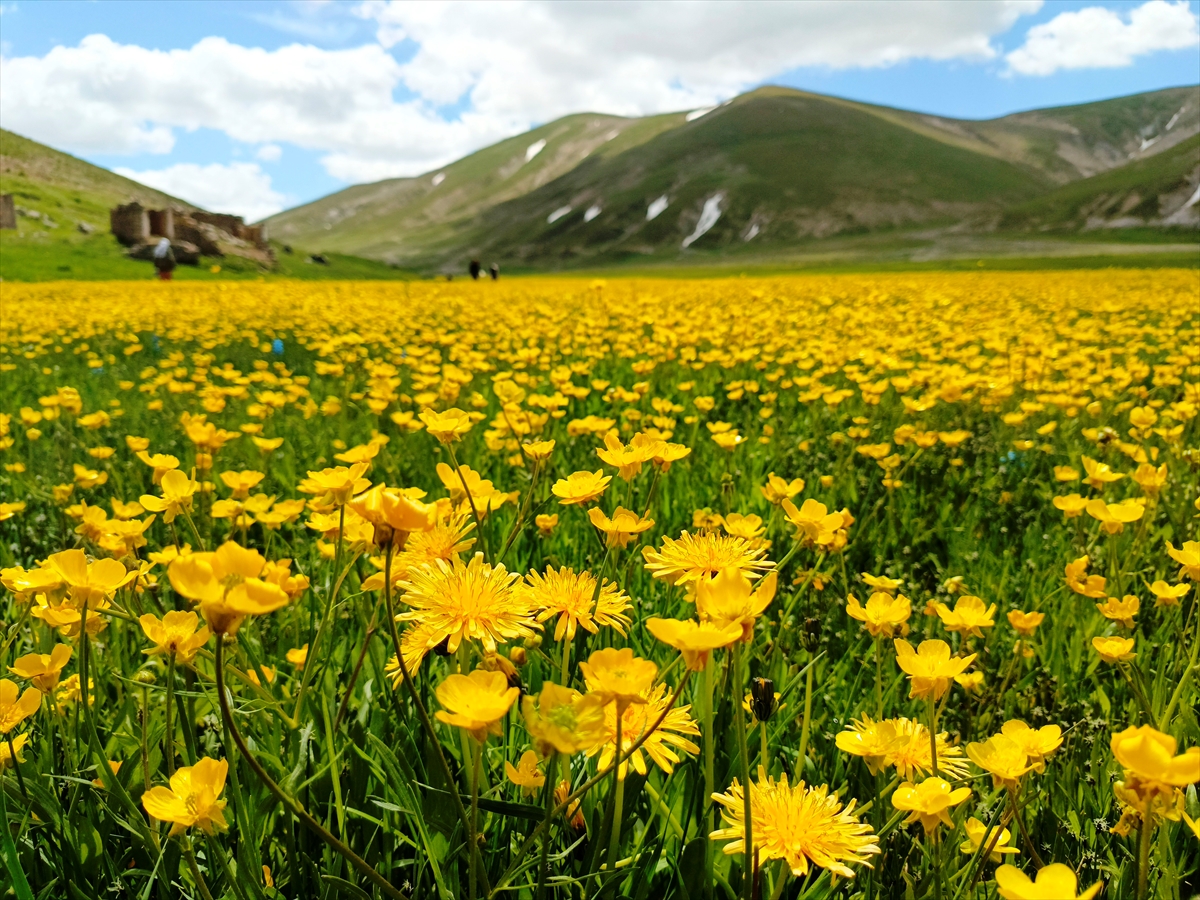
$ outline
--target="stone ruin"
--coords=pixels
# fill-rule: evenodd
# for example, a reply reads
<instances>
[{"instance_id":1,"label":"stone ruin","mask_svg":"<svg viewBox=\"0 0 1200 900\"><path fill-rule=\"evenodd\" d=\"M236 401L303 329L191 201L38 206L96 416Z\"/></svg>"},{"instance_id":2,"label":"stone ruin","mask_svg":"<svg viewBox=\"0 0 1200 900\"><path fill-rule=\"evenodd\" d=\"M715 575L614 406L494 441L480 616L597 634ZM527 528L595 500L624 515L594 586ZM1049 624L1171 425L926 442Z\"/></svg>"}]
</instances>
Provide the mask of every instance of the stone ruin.
<instances>
[{"instance_id":1,"label":"stone ruin","mask_svg":"<svg viewBox=\"0 0 1200 900\"><path fill-rule=\"evenodd\" d=\"M156 244L163 237L169 238L177 263L198 265L200 256L221 257L228 255L244 257L271 268L276 261L269 245L266 225L247 225L242 216L167 208L155 210L144 207L135 201L112 209L110 213L110 228L117 241L130 248L126 254L135 259L151 259Z\"/></svg>"}]
</instances>

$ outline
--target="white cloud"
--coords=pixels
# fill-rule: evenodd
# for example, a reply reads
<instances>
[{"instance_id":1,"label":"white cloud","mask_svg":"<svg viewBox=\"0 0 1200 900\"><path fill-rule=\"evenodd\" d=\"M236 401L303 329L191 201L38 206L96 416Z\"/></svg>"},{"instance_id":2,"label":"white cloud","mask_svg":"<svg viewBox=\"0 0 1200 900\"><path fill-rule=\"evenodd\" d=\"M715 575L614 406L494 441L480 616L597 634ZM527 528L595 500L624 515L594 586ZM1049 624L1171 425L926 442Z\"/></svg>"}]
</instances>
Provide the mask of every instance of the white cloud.
<instances>
[{"instance_id":1,"label":"white cloud","mask_svg":"<svg viewBox=\"0 0 1200 900\"><path fill-rule=\"evenodd\" d=\"M1090 7L1060 14L1048 22L1035 26L1028 31L1024 44L1005 56L1011 71L1025 75L1050 75L1060 70L1125 67L1132 64L1135 57L1162 50L1178 50L1200 45L1200 30L1197 18L1186 1L1150 0L1124 15L1102 7Z\"/></svg>"},{"instance_id":2,"label":"white cloud","mask_svg":"<svg viewBox=\"0 0 1200 900\"><path fill-rule=\"evenodd\" d=\"M478 148L567 113L585 111L635 115L709 107L790 69L805 65L840 68L888 66L912 59L989 61L999 55L991 40L1041 5L1041 0L875 3L826 0L748 4L717 2L601 2L389 3L367 0L354 11L377 30L380 43L340 51L296 44L268 52L209 36L191 47L163 52L116 42L103 35L90 35L74 47L58 46L42 57L0 58L0 113L7 128L76 153L170 153L177 129L213 128L245 144L288 143L319 152L326 171L344 181L365 181L431 171ZM387 51L406 38L419 45L415 55L403 65ZM448 122L437 109L467 99L464 112Z\"/></svg>"},{"instance_id":3,"label":"white cloud","mask_svg":"<svg viewBox=\"0 0 1200 900\"><path fill-rule=\"evenodd\" d=\"M263 161L272 163L279 161L282 155L282 149L276 144L266 144L257 149L255 154L256 158Z\"/></svg>"},{"instance_id":4,"label":"white cloud","mask_svg":"<svg viewBox=\"0 0 1200 900\"><path fill-rule=\"evenodd\" d=\"M285 208L289 198L273 189L270 176L254 163L234 162L228 165L211 164L203 166L191 163L182 163L158 170L135 171L127 168L116 168L117 173L212 211L243 215L248 222L258 221Z\"/></svg>"}]
</instances>

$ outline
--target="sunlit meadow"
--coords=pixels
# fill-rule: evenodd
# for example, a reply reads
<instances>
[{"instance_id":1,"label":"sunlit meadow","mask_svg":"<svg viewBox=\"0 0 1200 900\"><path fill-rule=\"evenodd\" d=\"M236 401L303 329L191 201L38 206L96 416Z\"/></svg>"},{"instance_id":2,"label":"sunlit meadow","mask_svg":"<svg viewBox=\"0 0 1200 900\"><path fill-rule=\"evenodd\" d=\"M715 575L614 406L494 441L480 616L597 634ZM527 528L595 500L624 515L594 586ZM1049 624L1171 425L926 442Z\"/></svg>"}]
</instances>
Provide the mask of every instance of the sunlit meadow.
<instances>
[{"instance_id":1,"label":"sunlit meadow","mask_svg":"<svg viewBox=\"0 0 1200 900\"><path fill-rule=\"evenodd\" d=\"M28 898L682 898L1189 898L1200 885L1197 581L1200 577L1200 287L1194 270L696 280L534 279L489 283L5 284L0 337L0 667L0 895Z\"/></svg>"}]
</instances>

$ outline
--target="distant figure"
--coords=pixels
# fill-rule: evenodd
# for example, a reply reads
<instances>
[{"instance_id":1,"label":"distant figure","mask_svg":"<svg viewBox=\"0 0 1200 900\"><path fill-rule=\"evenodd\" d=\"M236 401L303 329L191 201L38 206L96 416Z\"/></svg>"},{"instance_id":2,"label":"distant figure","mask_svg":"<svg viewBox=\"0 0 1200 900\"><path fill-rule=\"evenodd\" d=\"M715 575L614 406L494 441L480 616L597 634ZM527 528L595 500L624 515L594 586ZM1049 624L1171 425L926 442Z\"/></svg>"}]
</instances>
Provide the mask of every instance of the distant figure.
<instances>
[{"instance_id":1,"label":"distant figure","mask_svg":"<svg viewBox=\"0 0 1200 900\"><path fill-rule=\"evenodd\" d=\"M498 264L492 263L489 270L492 281L497 281L499 277L499 272L500 270Z\"/></svg>"},{"instance_id":2,"label":"distant figure","mask_svg":"<svg viewBox=\"0 0 1200 900\"><path fill-rule=\"evenodd\" d=\"M473 280L478 280L481 272L481 263L476 259L471 259L469 266L469 271L470 275Z\"/></svg>"},{"instance_id":3,"label":"distant figure","mask_svg":"<svg viewBox=\"0 0 1200 900\"><path fill-rule=\"evenodd\" d=\"M322 254L314 254L310 256L310 262L316 264L325 265L329 265L327 257Z\"/></svg>"},{"instance_id":4,"label":"distant figure","mask_svg":"<svg viewBox=\"0 0 1200 900\"><path fill-rule=\"evenodd\" d=\"M173 271L176 266L176 260L168 238L162 237L153 251L153 263L157 272L157 276L160 280L167 281L172 280Z\"/></svg>"},{"instance_id":5,"label":"distant figure","mask_svg":"<svg viewBox=\"0 0 1200 900\"><path fill-rule=\"evenodd\" d=\"M283 249L284 253L288 255L293 255L293 250L290 245L284 244Z\"/></svg>"}]
</instances>

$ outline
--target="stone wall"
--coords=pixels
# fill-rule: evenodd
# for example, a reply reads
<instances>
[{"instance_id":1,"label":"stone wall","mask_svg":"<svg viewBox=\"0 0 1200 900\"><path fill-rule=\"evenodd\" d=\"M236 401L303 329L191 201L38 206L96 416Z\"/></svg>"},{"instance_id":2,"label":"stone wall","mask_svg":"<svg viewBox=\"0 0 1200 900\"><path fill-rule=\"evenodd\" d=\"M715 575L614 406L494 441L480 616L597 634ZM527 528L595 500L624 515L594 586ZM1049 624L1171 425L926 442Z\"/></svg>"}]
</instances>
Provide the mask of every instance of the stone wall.
<instances>
[{"instance_id":1,"label":"stone wall","mask_svg":"<svg viewBox=\"0 0 1200 900\"><path fill-rule=\"evenodd\" d=\"M0 195L0 229L17 229L14 199L12 193Z\"/></svg>"},{"instance_id":2,"label":"stone wall","mask_svg":"<svg viewBox=\"0 0 1200 900\"><path fill-rule=\"evenodd\" d=\"M147 241L151 235L149 215L148 211L135 201L129 204L113 208L110 212L110 227L113 234L120 243L127 246L133 246Z\"/></svg>"}]
</instances>

